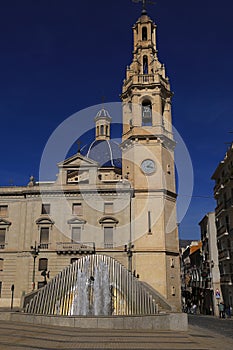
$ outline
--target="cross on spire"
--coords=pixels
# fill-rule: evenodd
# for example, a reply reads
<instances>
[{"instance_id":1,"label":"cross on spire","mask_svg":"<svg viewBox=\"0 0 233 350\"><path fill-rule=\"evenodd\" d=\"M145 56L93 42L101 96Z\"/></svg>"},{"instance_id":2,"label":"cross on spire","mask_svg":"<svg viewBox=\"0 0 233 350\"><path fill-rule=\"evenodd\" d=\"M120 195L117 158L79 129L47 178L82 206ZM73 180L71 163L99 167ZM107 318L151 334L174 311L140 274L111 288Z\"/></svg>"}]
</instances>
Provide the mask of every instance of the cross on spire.
<instances>
[{"instance_id":1,"label":"cross on spire","mask_svg":"<svg viewBox=\"0 0 233 350\"><path fill-rule=\"evenodd\" d=\"M104 94L101 98L102 102L102 108L104 108L105 101L105 97Z\"/></svg>"},{"instance_id":2,"label":"cross on spire","mask_svg":"<svg viewBox=\"0 0 233 350\"><path fill-rule=\"evenodd\" d=\"M142 5L142 14L147 14L146 5L147 4L155 4L155 2L148 0L132 0L132 2L136 3L140 3L141 1Z\"/></svg>"},{"instance_id":3,"label":"cross on spire","mask_svg":"<svg viewBox=\"0 0 233 350\"><path fill-rule=\"evenodd\" d=\"M77 140L78 149L78 153L82 152L81 151L81 141L79 140Z\"/></svg>"}]
</instances>

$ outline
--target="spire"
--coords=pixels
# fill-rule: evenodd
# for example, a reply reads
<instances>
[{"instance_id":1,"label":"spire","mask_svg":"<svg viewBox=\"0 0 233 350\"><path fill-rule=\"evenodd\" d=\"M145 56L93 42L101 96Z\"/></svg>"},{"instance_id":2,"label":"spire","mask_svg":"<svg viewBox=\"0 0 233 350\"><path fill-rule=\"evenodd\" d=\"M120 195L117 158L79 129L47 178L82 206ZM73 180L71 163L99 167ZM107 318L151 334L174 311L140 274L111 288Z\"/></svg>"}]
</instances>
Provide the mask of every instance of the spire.
<instances>
[{"instance_id":1,"label":"spire","mask_svg":"<svg viewBox=\"0 0 233 350\"><path fill-rule=\"evenodd\" d=\"M132 2L136 3L140 3L141 1L142 5L142 13L140 14L144 15L148 15L147 14L146 4L156 4L152 1L148 0L132 0Z\"/></svg>"}]
</instances>

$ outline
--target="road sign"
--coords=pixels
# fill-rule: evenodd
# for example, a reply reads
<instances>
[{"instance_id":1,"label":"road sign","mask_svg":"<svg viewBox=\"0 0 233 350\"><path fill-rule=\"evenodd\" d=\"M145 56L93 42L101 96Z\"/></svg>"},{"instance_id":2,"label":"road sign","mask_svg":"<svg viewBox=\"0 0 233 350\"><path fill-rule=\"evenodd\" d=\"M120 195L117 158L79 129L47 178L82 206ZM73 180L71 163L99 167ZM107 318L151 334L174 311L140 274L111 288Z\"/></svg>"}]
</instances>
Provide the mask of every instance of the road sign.
<instances>
[{"instance_id":1,"label":"road sign","mask_svg":"<svg viewBox=\"0 0 233 350\"><path fill-rule=\"evenodd\" d=\"M221 296L220 293L219 289L216 289L215 294L216 299L220 299Z\"/></svg>"}]
</instances>

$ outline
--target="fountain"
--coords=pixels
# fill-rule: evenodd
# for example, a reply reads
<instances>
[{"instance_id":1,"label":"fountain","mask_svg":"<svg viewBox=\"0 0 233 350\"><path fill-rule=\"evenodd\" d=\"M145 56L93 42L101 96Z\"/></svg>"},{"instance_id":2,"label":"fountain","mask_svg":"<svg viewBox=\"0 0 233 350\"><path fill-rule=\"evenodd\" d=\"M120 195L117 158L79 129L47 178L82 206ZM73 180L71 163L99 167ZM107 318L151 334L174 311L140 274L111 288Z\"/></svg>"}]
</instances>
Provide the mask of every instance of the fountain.
<instances>
[{"instance_id":1,"label":"fountain","mask_svg":"<svg viewBox=\"0 0 233 350\"><path fill-rule=\"evenodd\" d=\"M104 262L100 261L99 265L95 267L93 276L88 277L89 260L86 260L82 271L78 268L77 282L73 290L73 299L69 314L73 316L74 315L96 315L94 316L103 315L111 315L112 311L112 297L111 293L112 289L110 284L108 268Z\"/></svg>"},{"instance_id":2,"label":"fountain","mask_svg":"<svg viewBox=\"0 0 233 350\"><path fill-rule=\"evenodd\" d=\"M50 283L36 293L31 300L26 302L25 313L31 313L52 315L79 316L97 316L102 315L106 316L113 315L129 315L154 314L157 312L155 300L152 293L136 277L117 261L111 257L103 255L87 255L76 261L63 270L60 274L53 278Z\"/></svg>"},{"instance_id":3,"label":"fountain","mask_svg":"<svg viewBox=\"0 0 233 350\"><path fill-rule=\"evenodd\" d=\"M11 313L10 317L12 321L18 322L22 321L32 323L49 324L82 328L91 328L144 329L186 331L188 326L187 319L187 314L172 312L172 308L162 296L148 285L137 278L134 275L115 259L109 256L96 254L84 256L67 267L56 276L44 287L24 297L24 313Z\"/></svg>"}]
</instances>

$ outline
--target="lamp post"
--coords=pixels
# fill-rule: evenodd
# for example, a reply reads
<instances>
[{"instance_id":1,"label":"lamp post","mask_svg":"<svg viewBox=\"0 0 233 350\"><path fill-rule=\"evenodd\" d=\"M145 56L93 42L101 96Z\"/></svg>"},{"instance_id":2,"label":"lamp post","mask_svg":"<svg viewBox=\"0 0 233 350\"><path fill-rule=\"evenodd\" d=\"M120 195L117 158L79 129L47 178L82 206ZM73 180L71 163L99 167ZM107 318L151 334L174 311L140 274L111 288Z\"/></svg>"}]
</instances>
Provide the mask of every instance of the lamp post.
<instances>
[{"instance_id":1,"label":"lamp post","mask_svg":"<svg viewBox=\"0 0 233 350\"><path fill-rule=\"evenodd\" d=\"M134 196L134 192L132 188L130 190L130 196L129 209L129 213L130 217L129 218L129 231L130 229L129 236L129 242L128 244L124 246L124 250L127 254L128 258L128 269L131 273L132 271L132 260L133 252L134 244L132 244L132 199ZM130 173L127 173L127 178L129 174Z\"/></svg>"},{"instance_id":2,"label":"lamp post","mask_svg":"<svg viewBox=\"0 0 233 350\"><path fill-rule=\"evenodd\" d=\"M132 271L132 259L133 253L132 248L133 250L134 246L130 241L127 246L126 244L125 247L125 252L127 253L128 259L128 269L131 273Z\"/></svg>"},{"instance_id":3,"label":"lamp post","mask_svg":"<svg viewBox=\"0 0 233 350\"><path fill-rule=\"evenodd\" d=\"M35 267L36 259L39 254L40 245L37 245L37 244L36 240L34 246L31 246L31 253L33 257L33 267L32 284L32 289L34 292L35 288Z\"/></svg>"}]
</instances>

